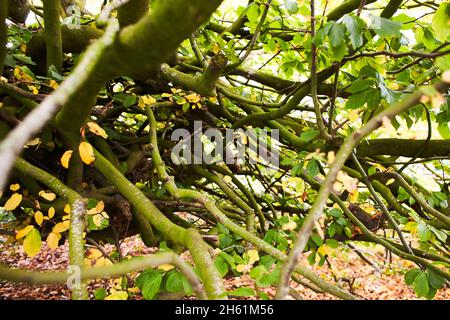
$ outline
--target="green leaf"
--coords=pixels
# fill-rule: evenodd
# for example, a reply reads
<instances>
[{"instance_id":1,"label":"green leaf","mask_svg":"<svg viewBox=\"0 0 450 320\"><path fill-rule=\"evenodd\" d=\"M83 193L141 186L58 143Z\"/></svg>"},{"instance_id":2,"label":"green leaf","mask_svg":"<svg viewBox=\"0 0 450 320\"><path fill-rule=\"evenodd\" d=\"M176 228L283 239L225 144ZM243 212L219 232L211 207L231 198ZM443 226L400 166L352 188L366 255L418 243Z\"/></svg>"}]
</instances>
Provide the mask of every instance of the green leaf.
<instances>
[{"instance_id":1,"label":"green leaf","mask_svg":"<svg viewBox=\"0 0 450 320\"><path fill-rule=\"evenodd\" d=\"M416 268L417 269L412 269L407 272L406 273L404 279L405 277L405 283L408 285L412 285L417 276L421 273L421 270Z\"/></svg>"},{"instance_id":2,"label":"green leaf","mask_svg":"<svg viewBox=\"0 0 450 320\"><path fill-rule=\"evenodd\" d=\"M382 37L395 36L400 36L401 34L400 32L402 24L399 22L392 21L388 19L381 17L372 15L371 17L370 15L370 28L374 30L378 35Z\"/></svg>"},{"instance_id":3,"label":"green leaf","mask_svg":"<svg viewBox=\"0 0 450 320\"><path fill-rule=\"evenodd\" d=\"M342 46L345 40L345 30L346 30L344 25L340 23L335 23L331 28L329 36L332 47L338 47Z\"/></svg>"},{"instance_id":4,"label":"green leaf","mask_svg":"<svg viewBox=\"0 0 450 320\"><path fill-rule=\"evenodd\" d=\"M417 233L421 242L427 242L430 234L430 232L427 226L424 222L421 221L418 225L417 228Z\"/></svg>"},{"instance_id":5,"label":"green leaf","mask_svg":"<svg viewBox=\"0 0 450 320\"><path fill-rule=\"evenodd\" d=\"M322 245L323 243L323 242L320 236L316 234L312 234L311 237L311 239L318 247Z\"/></svg>"},{"instance_id":6,"label":"green leaf","mask_svg":"<svg viewBox=\"0 0 450 320\"><path fill-rule=\"evenodd\" d=\"M255 292L254 289L247 287L240 287L242 288L238 288L228 293L231 295L236 296L255 296Z\"/></svg>"},{"instance_id":7,"label":"green leaf","mask_svg":"<svg viewBox=\"0 0 450 320\"><path fill-rule=\"evenodd\" d=\"M264 274L268 272L268 271L265 266L261 265L255 266L257 267L252 268L249 274L252 279L259 280Z\"/></svg>"},{"instance_id":8,"label":"green leaf","mask_svg":"<svg viewBox=\"0 0 450 320\"><path fill-rule=\"evenodd\" d=\"M357 49L359 47L363 44L363 32L364 23L359 17L351 16L350 16L346 14L343 18L343 22L346 27L348 33L352 44L353 49Z\"/></svg>"},{"instance_id":9,"label":"green leaf","mask_svg":"<svg viewBox=\"0 0 450 320\"><path fill-rule=\"evenodd\" d=\"M167 278L166 283L166 287L167 291L172 292L182 292L183 290L183 286L182 279L183 275L181 273L177 272L172 272Z\"/></svg>"},{"instance_id":10,"label":"green leaf","mask_svg":"<svg viewBox=\"0 0 450 320\"><path fill-rule=\"evenodd\" d=\"M155 272L151 277L146 280L144 286L143 284L142 292L144 299L148 300L152 300L155 297L159 290L162 280L162 276L159 272Z\"/></svg>"},{"instance_id":11,"label":"green leaf","mask_svg":"<svg viewBox=\"0 0 450 320\"><path fill-rule=\"evenodd\" d=\"M103 288L101 288L94 291L94 296L95 300L104 300L107 295L106 290Z\"/></svg>"},{"instance_id":12,"label":"green leaf","mask_svg":"<svg viewBox=\"0 0 450 320\"><path fill-rule=\"evenodd\" d=\"M219 255L215 260L215 265L222 277L223 277L227 274L229 269L228 264L225 259L221 256Z\"/></svg>"},{"instance_id":13,"label":"green leaf","mask_svg":"<svg viewBox=\"0 0 450 320\"><path fill-rule=\"evenodd\" d=\"M339 246L339 242L337 240L333 239L327 239L326 241L326 245L331 248L335 249Z\"/></svg>"},{"instance_id":14,"label":"green leaf","mask_svg":"<svg viewBox=\"0 0 450 320\"><path fill-rule=\"evenodd\" d=\"M297 13L298 9L298 7L297 0L284 0L284 4L286 8L289 13L289 14L293 14Z\"/></svg>"},{"instance_id":15,"label":"green leaf","mask_svg":"<svg viewBox=\"0 0 450 320\"><path fill-rule=\"evenodd\" d=\"M348 109L357 109L363 106L368 100L370 96L370 92L369 90L365 90L357 93L350 96L346 103L345 108Z\"/></svg>"},{"instance_id":16,"label":"green leaf","mask_svg":"<svg viewBox=\"0 0 450 320\"><path fill-rule=\"evenodd\" d=\"M447 1L440 4L438 9L435 13L433 17L432 24L432 28L436 36L436 38L442 42L446 41L450 33L450 26L449 22L450 18L450 5Z\"/></svg>"},{"instance_id":17,"label":"green leaf","mask_svg":"<svg viewBox=\"0 0 450 320\"><path fill-rule=\"evenodd\" d=\"M302 132L300 136L300 140L305 143L313 140L319 136L320 132L317 130L307 130L309 131Z\"/></svg>"},{"instance_id":18,"label":"green leaf","mask_svg":"<svg viewBox=\"0 0 450 320\"><path fill-rule=\"evenodd\" d=\"M308 176L313 177L314 177L320 172L319 167L318 161L315 159L311 159L308 163L306 167L306 169Z\"/></svg>"},{"instance_id":19,"label":"green leaf","mask_svg":"<svg viewBox=\"0 0 450 320\"><path fill-rule=\"evenodd\" d=\"M33 228L26 236L23 243L23 249L28 256L33 257L39 252L42 244L41 237L39 232L37 229Z\"/></svg>"},{"instance_id":20,"label":"green leaf","mask_svg":"<svg viewBox=\"0 0 450 320\"><path fill-rule=\"evenodd\" d=\"M369 88L373 83L373 81L368 79L357 79L357 80L353 82L347 90L349 92L353 94L358 92L363 91Z\"/></svg>"},{"instance_id":21,"label":"green leaf","mask_svg":"<svg viewBox=\"0 0 450 320\"><path fill-rule=\"evenodd\" d=\"M424 297L428 294L429 288L429 286L426 274L423 272L421 272L415 279L412 285L417 296L420 297Z\"/></svg>"},{"instance_id":22,"label":"green leaf","mask_svg":"<svg viewBox=\"0 0 450 320\"><path fill-rule=\"evenodd\" d=\"M435 272L427 268L426 273L429 285L433 288L436 289L442 289L444 286L447 280Z\"/></svg>"}]
</instances>

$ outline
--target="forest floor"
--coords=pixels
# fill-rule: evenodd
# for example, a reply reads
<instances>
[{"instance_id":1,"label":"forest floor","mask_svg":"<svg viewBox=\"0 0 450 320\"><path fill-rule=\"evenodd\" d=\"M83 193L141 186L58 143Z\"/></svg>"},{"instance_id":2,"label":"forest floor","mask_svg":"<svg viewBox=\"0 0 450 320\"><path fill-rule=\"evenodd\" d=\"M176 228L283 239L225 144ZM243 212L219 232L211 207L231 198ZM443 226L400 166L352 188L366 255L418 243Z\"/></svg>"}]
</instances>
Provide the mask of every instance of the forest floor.
<instances>
[{"instance_id":1,"label":"forest floor","mask_svg":"<svg viewBox=\"0 0 450 320\"><path fill-rule=\"evenodd\" d=\"M404 272L413 266L410 261L405 261L393 256L390 263L386 262L384 251L377 246L358 246L370 260L378 265L380 272L357 256L353 250L345 249L336 249L329 258L330 264L325 263L323 267L315 266L311 268L324 279L331 281L339 281L343 287L348 289L350 284L354 293L367 299L396 300L402 300L417 299L412 289L404 283ZM68 250L67 243L52 251L44 243L40 252L33 258L27 257L20 246L8 244L0 244L0 263L5 263L12 267L34 270L65 270L68 265ZM2 281L0 281L0 300L11 299L31 299L62 300L69 299L70 293L67 287L61 285L29 286ZM157 249L146 247L138 237L132 237L125 240L121 246L122 256L135 256L152 253ZM309 300L333 299L331 295L318 293L292 282L292 287L296 289L299 298ZM239 287L254 287L253 281L247 274L239 277L232 277L225 280L226 290L233 290ZM99 288L104 288L108 291L118 283L117 279L91 281L89 285L90 295L93 299L93 292ZM450 288L445 288L437 293L435 299L450 299ZM275 287L258 288L264 291L271 297L275 296ZM114 250L113 246L107 244L105 248L108 253ZM134 294L133 299L143 299L138 292ZM306 257L303 262L307 265Z\"/></svg>"}]
</instances>

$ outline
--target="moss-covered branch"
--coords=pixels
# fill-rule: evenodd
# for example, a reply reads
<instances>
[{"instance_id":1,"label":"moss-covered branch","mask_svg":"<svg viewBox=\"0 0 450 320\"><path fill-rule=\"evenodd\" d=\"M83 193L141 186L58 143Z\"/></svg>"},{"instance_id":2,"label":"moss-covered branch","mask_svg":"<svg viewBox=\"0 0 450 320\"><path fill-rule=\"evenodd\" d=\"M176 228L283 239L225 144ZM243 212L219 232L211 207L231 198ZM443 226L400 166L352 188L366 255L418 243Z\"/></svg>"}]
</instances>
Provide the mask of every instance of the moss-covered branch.
<instances>
[{"instance_id":1,"label":"moss-covered branch","mask_svg":"<svg viewBox=\"0 0 450 320\"><path fill-rule=\"evenodd\" d=\"M47 62L47 68L53 65L60 74L62 70L63 59L62 40L60 22L60 0L43 0L44 12L44 21L45 27Z\"/></svg>"},{"instance_id":2,"label":"moss-covered branch","mask_svg":"<svg viewBox=\"0 0 450 320\"><path fill-rule=\"evenodd\" d=\"M0 75L4 74L3 73L3 68L4 60L6 55L7 49L6 45L7 41L7 30L6 19L8 15L8 2L6 1L1 1L0 6Z\"/></svg>"},{"instance_id":3,"label":"moss-covered branch","mask_svg":"<svg viewBox=\"0 0 450 320\"><path fill-rule=\"evenodd\" d=\"M161 73L164 78L177 85L180 85L186 89L194 91L205 96L216 96L215 86L223 71L227 64L228 60L223 54L218 54L211 58L206 68L202 74L197 76L184 73L172 68L166 64L161 64Z\"/></svg>"}]
</instances>

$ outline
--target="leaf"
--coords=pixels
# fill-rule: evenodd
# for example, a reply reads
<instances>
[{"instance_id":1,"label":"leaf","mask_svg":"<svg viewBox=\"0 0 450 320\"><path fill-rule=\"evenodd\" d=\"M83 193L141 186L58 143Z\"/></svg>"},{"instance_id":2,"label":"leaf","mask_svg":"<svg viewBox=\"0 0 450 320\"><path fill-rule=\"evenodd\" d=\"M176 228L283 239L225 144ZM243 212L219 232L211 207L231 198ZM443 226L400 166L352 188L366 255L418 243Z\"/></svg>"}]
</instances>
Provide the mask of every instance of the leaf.
<instances>
[{"instance_id":1,"label":"leaf","mask_svg":"<svg viewBox=\"0 0 450 320\"><path fill-rule=\"evenodd\" d=\"M446 41L450 33L450 26L449 22L450 18L450 5L447 1L440 4L438 9L435 13L433 17L432 24L432 28L436 36L436 38L442 42Z\"/></svg>"},{"instance_id":2,"label":"leaf","mask_svg":"<svg viewBox=\"0 0 450 320\"><path fill-rule=\"evenodd\" d=\"M97 300L104 300L107 295L106 290L104 288L100 288L94 291L94 298Z\"/></svg>"},{"instance_id":3,"label":"leaf","mask_svg":"<svg viewBox=\"0 0 450 320\"><path fill-rule=\"evenodd\" d=\"M417 296L420 297L425 297L427 294L429 290L429 286L426 274L424 273L426 272L420 272L420 273L415 279L412 285Z\"/></svg>"},{"instance_id":4,"label":"leaf","mask_svg":"<svg viewBox=\"0 0 450 320\"><path fill-rule=\"evenodd\" d=\"M248 254L250 261L251 265L252 264L257 261L259 261L259 255L257 250L251 249L253 250L248 250L247 254Z\"/></svg>"},{"instance_id":5,"label":"leaf","mask_svg":"<svg viewBox=\"0 0 450 320\"><path fill-rule=\"evenodd\" d=\"M4 210L11 211L15 210L20 204L22 200L22 195L18 193L14 193L7 201L4 206Z\"/></svg>"},{"instance_id":6,"label":"leaf","mask_svg":"<svg viewBox=\"0 0 450 320\"><path fill-rule=\"evenodd\" d=\"M43 214L41 211L36 211L34 215L34 218L36 222L39 226L41 226L44 219Z\"/></svg>"},{"instance_id":7,"label":"leaf","mask_svg":"<svg viewBox=\"0 0 450 320\"><path fill-rule=\"evenodd\" d=\"M214 263L216 267L223 278L228 272L229 268L229 267L226 261L223 257L219 255L215 260Z\"/></svg>"},{"instance_id":8,"label":"leaf","mask_svg":"<svg viewBox=\"0 0 450 320\"><path fill-rule=\"evenodd\" d=\"M430 233L429 229L428 229L426 224L424 222L420 222L417 227L417 233L421 242L427 242L429 237Z\"/></svg>"},{"instance_id":9,"label":"leaf","mask_svg":"<svg viewBox=\"0 0 450 320\"><path fill-rule=\"evenodd\" d=\"M111 294L105 297L104 300L127 300L128 298L128 294L126 291L120 290L111 289Z\"/></svg>"},{"instance_id":10,"label":"leaf","mask_svg":"<svg viewBox=\"0 0 450 320\"><path fill-rule=\"evenodd\" d=\"M65 224L61 222L59 223L58 223L53 227L52 232L57 233L61 233L67 231L69 228L69 226L65 225Z\"/></svg>"},{"instance_id":11,"label":"leaf","mask_svg":"<svg viewBox=\"0 0 450 320\"><path fill-rule=\"evenodd\" d=\"M43 190L41 190L38 195L42 197L43 198L48 201L52 201L56 199L56 195L52 192L47 192Z\"/></svg>"},{"instance_id":12,"label":"leaf","mask_svg":"<svg viewBox=\"0 0 450 320\"><path fill-rule=\"evenodd\" d=\"M370 25L369 27L375 31L378 35L382 37L395 36L400 36L401 34L400 32L402 24L399 22L392 21L388 19L379 16L371 15L370 18Z\"/></svg>"},{"instance_id":13,"label":"leaf","mask_svg":"<svg viewBox=\"0 0 450 320\"><path fill-rule=\"evenodd\" d=\"M95 134L102 137L102 138L107 139L108 137L108 136L105 130L98 125L97 123L93 122L89 122L86 124L88 127L90 132L91 132Z\"/></svg>"},{"instance_id":14,"label":"leaf","mask_svg":"<svg viewBox=\"0 0 450 320\"><path fill-rule=\"evenodd\" d=\"M91 144L85 141L84 141L80 143L79 147L79 151L80 157L83 162L88 165L92 164L95 160L95 158L93 148Z\"/></svg>"},{"instance_id":15,"label":"leaf","mask_svg":"<svg viewBox=\"0 0 450 320\"><path fill-rule=\"evenodd\" d=\"M54 217L55 213L55 209L54 207L50 207L48 210L48 218L50 219Z\"/></svg>"},{"instance_id":16,"label":"leaf","mask_svg":"<svg viewBox=\"0 0 450 320\"><path fill-rule=\"evenodd\" d=\"M23 248L26 254L30 257L34 257L40 250L42 244L41 237L39 231L34 228L26 235L26 236L23 243Z\"/></svg>"},{"instance_id":17,"label":"leaf","mask_svg":"<svg viewBox=\"0 0 450 320\"><path fill-rule=\"evenodd\" d=\"M144 285L143 286L142 291L143 297L147 300L152 300L156 295L159 290L162 281L162 277L160 273L154 273L153 275L146 280Z\"/></svg>"},{"instance_id":18,"label":"leaf","mask_svg":"<svg viewBox=\"0 0 450 320\"><path fill-rule=\"evenodd\" d=\"M19 190L20 188L20 184L16 183L17 184L11 184L9 188L10 190L14 192Z\"/></svg>"},{"instance_id":19,"label":"leaf","mask_svg":"<svg viewBox=\"0 0 450 320\"><path fill-rule=\"evenodd\" d=\"M56 249L58 247L58 243L60 238L60 235L53 232L50 232L47 237L46 242L48 247L52 250Z\"/></svg>"},{"instance_id":20,"label":"leaf","mask_svg":"<svg viewBox=\"0 0 450 320\"><path fill-rule=\"evenodd\" d=\"M329 36L332 47L339 47L343 45L345 38L345 30L346 30L344 25L340 23L334 23L331 29Z\"/></svg>"},{"instance_id":21,"label":"leaf","mask_svg":"<svg viewBox=\"0 0 450 320\"><path fill-rule=\"evenodd\" d=\"M297 13L298 9L298 7L297 0L284 0L284 4L286 8L289 13L289 14L293 14Z\"/></svg>"},{"instance_id":22,"label":"leaf","mask_svg":"<svg viewBox=\"0 0 450 320\"><path fill-rule=\"evenodd\" d=\"M343 22L349 34L353 49L357 49L359 47L363 44L363 32L364 23L359 17L351 16L346 14L343 18Z\"/></svg>"},{"instance_id":23,"label":"leaf","mask_svg":"<svg viewBox=\"0 0 450 320\"><path fill-rule=\"evenodd\" d=\"M183 283L182 281L183 275L178 272L173 272L167 277L166 284L166 289L170 292L182 292L183 290Z\"/></svg>"},{"instance_id":24,"label":"leaf","mask_svg":"<svg viewBox=\"0 0 450 320\"><path fill-rule=\"evenodd\" d=\"M300 138L301 141L306 143L307 142L311 141L318 137L320 133L318 130L309 130L301 133Z\"/></svg>"},{"instance_id":25,"label":"leaf","mask_svg":"<svg viewBox=\"0 0 450 320\"><path fill-rule=\"evenodd\" d=\"M318 161L315 159L311 159L308 163L306 167L306 169L308 176L313 177L314 177L320 172L319 167Z\"/></svg>"},{"instance_id":26,"label":"leaf","mask_svg":"<svg viewBox=\"0 0 450 320\"><path fill-rule=\"evenodd\" d=\"M230 295L237 296L255 296L255 292L253 288L245 287L241 287L229 292Z\"/></svg>"},{"instance_id":27,"label":"leaf","mask_svg":"<svg viewBox=\"0 0 450 320\"><path fill-rule=\"evenodd\" d=\"M158 270L159 269L163 271L168 271L174 268L174 266L170 264L162 264L158 266Z\"/></svg>"},{"instance_id":28,"label":"leaf","mask_svg":"<svg viewBox=\"0 0 450 320\"><path fill-rule=\"evenodd\" d=\"M33 228L34 230L34 226L30 225L27 226L22 229L18 231L16 231L16 239L19 239L25 237Z\"/></svg>"},{"instance_id":29,"label":"leaf","mask_svg":"<svg viewBox=\"0 0 450 320\"><path fill-rule=\"evenodd\" d=\"M435 272L429 269L427 269L426 272L429 285L433 288L438 290L443 288L447 280Z\"/></svg>"}]
</instances>

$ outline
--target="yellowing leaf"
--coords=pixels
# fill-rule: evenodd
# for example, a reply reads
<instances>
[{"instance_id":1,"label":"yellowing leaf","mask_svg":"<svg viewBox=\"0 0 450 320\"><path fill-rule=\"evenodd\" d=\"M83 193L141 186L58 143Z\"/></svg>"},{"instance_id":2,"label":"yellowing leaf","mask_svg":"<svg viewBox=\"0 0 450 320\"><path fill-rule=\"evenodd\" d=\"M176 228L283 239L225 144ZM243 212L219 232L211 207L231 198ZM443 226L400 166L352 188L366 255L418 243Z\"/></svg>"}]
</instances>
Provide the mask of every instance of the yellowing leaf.
<instances>
[{"instance_id":1,"label":"yellowing leaf","mask_svg":"<svg viewBox=\"0 0 450 320\"><path fill-rule=\"evenodd\" d=\"M91 132L95 134L104 138L105 139L107 139L108 136L105 130L98 125L97 123L93 122L88 122L87 125L90 131Z\"/></svg>"},{"instance_id":2,"label":"yellowing leaf","mask_svg":"<svg viewBox=\"0 0 450 320\"><path fill-rule=\"evenodd\" d=\"M112 265L112 262L108 259L104 257L100 257L96 262L94 265L94 267L102 267Z\"/></svg>"},{"instance_id":3,"label":"yellowing leaf","mask_svg":"<svg viewBox=\"0 0 450 320\"><path fill-rule=\"evenodd\" d=\"M96 215L98 213L96 209L97 208L93 208L88 210L87 211L87 215Z\"/></svg>"},{"instance_id":4,"label":"yellowing leaf","mask_svg":"<svg viewBox=\"0 0 450 320\"><path fill-rule=\"evenodd\" d=\"M257 250L252 249L247 252L247 253L249 257L251 265L252 264L257 261L259 260L259 255Z\"/></svg>"},{"instance_id":5,"label":"yellowing leaf","mask_svg":"<svg viewBox=\"0 0 450 320\"><path fill-rule=\"evenodd\" d=\"M246 265L240 264L239 263L236 267L236 271L241 272L242 272L246 269Z\"/></svg>"},{"instance_id":6,"label":"yellowing leaf","mask_svg":"<svg viewBox=\"0 0 450 320\"><path fill-rule=\"evenodd\" d=\"M98 214L99 213L103 211L105 206L104 207L104 203L103 201L99 201L96 206L95 208Z\"/></svg>"},{"instance_id":7,"label":"yellowing leaf","mask_svg":"<svg viewBox=\"0 0 450 320\"><path fill-rule=\"evenodd\" d=\"M282 225L282 230L286 231L290 231L295 229L297 227L297 223L295 221L291 221Z\"/></svg>"},{"instance_id":8,"label":"yellowing leaf","mask_svg":"<svg viewBox=\"0 0 450 320\"><path fill-rule=\"evenodd\" d=\"M218 54L221 50L220 45L219 47L218 43L214 43L213 49L212 50L214 54Z\"/></svg>"},{"instance_id":9,"label":"yellowing leaf","mask_svg":"<svg viewBox=\"0 0 450 320\"><path fill-rule=\"evenodd\" d=\"M11 184L9 188L10 188L10 190L14 192L20 189L20 184Z\"/></svg>"},{"instance_id":10,"label":"yellowing leaf","mask_svg":"<svg viewBox=\"0 0 450 320\"><path fill-rule=\"evenodd\" d=\"M23 244L23 248L25 252L28 256L33 257L39 252L42 244L41 237L39 231L33 228L27 235L24 240Z\"/></svg>"},{"instance_id":11,"label":"yellowing leaf","mask_svg":"<svg viewBox=\"0 0 450 320\"><path fill-rule=\"evenodd\" d=\"M93 148L90 143L84 141L80 143L79 147L79 151L80 157L83 162L88 165L92 164L95 160L95 158Z\"/></svg>"},{"instance_id":12,"label":"yellowing leaf","mask_svg":"<svg viewBox=\"0 0 450 320\"><path fill-rule=\"evenodd\" d=\"M69 151L64 152L60 160L62 166L67 169L69 168L69 163L72 156L73 152L72 150L67 150Z\"/></svg>"},{"instance_id":13,"label":"yellowing leaf","mask_svg":"<svg viewBox=\"0 0 450 320\"><path fill-rule=\"evenodd\" d=\"M182 92L182 90L180 89L172 88L170 89L173 94L177 94Z\"/></svg>"},{"instance_id":14,"label":"yellowing leaf","mask_svg":"<svg viewBox=\"0 0 450 320\"><path fill-rule=\"evenodd\" d=\"M69 229L68 226L67 226L62 223L57 223L53 228L52 232L57 233L61 233L67 231Z\"/></svg>"},{"instance_id":15,"label":"yellowing leaf","mask_svg":"<svg viewBox=\"0 0 450 320\"><path fill-rule=\"evenodd\" d=\"M387 186L391 184L396 180L392 178L388 180L385 185Z\"/></svg>"},{"instance_id":16,"label":"yellowing leaf","mask_svg":"<svg viewBox=\"0 0 450 320\"><path fill-rule=\"evenodd\" d=\"M186 99L183 98L176 101L176 102L178 105L182 105L186 103L187 102Z\"/></svg>"},{"instance_id":17,"label":"yellowing leaf","mask_svg":"<svg viewBox=\"0 0 450 320\"><path fill-rule=\"evenodd\" d=\"M66 204L63 210L65 213L70 213L71 211L70 205L68 204Z\"/></svg>"},{"instance_id":18,"label":"yellowing leaf","mask_svg":"<svg viewBox=\"0 0 450 320\"><path fill-rule=\"evenodd\" d=\"M96 215L94 216L93 216L92 220L94 224L98 227L100 227L103 220L103 217L100 215Z\"/></svg>"},{"instance_id":19,"label":"yellowing leaf","mask_svg":"<svg viewBox=\"0 0 450 320\"><path fill-rule=\"evenodd\" d=\"M321 254L322 256L326 256L329 255L330 251L331 251L329 247L327 245L324 245L320 246L317 250L317 252Z\"/></svg>"},{"instance_id":20,"label":"yellowing leaf","mask_svg":"<svg viewBox=\"0 0 450 320\"><path fill-rule=\"evenodd\" d=\"M117 291L113 289L112 289L110 295L106 296L104 300L127 300L128 298L128 293L125 291L119 290L121 291Z\"/></svg>"},{"instance_id":21,"label":"yellowing leaf","mask_svg":"<svg viewBox=\"0 0 450 320\"><path fill-rule=\"evenodd\" d=\"M48 201L52 201L55 200L56 196L53 192L47 192L43 190L42 189L39 193L39 197L40 196L46 200Z\"/></svg>"},{"instance_id":22,"label":"yellowing leaf","mask_svg":"<svg viewBox=\"0 0 450 320\"><path fill-rule=\"evenodd\" d=\"M158 266L158 269L165 271L168 271L174 268L174 266L170 264L162 264Z\"/></svg>"},{"instance_id":23,"label":"yellowing leaf","mask_svg":"<svg viewBox=\"0 0 450 320\"><path fill-rule=\"evenodd\" d=\"M48 247L52 250L56 249L58 247L58 243L59 241L60 235L53 232L52 232L48 234L46 241Z\"/></svg>"},{"instance_id":24,"label":"yellowing leaf","mask_svg":"<svg viewBox=\"0 0 450 320\"><path fill-rule=\"evenodd\" d=\"M49 86L54 89L57 89L59 86L57 82L55 80L51 79L49 82Z\"/></svg>"},{"instance_id":25,"label":"yellowing leaf","mask_svg":"<svg viewBox=\"0 0 450 320\"><path fill-rule=\"evenodd\" d=\"M192 94L186 95L185 98L188 102L193 103L197 103L201 100L201 96L199 94L193 93Z\"/></svg>"},{"instance_id":26,"label":"yellowing leaf","mask_svg":"<svg viewBox=\"0 0 450 320\"><path fill-rule=\"evenodd\" d=\"M150 95L145 95L140 97L139 96L138 105L139 107L143 109L147 106L153 104L157 102L157 100L153 97Z\"/></svg>"},{"instance_id":27,"label":"yellowing leaf","mask_svg":"<svg viewBox=\"0 0 450 320\"><path fill-rule=\"evenodd\" d=\"M173 95L169 93L163 93L162 92L161 97L165 98L170 97Z\"/></svg>"},{"instance_id":28,"label":"yellowing leaf","mask_svg":"<svg viewBox=\"0 0 450 320\"><path fill-rule=\"evenodd\" d=\"M88 249L87 252L86 256L90 259L97 259L103 256L102 252L99 250L95 248L90 248L92 249Z\"/></svg>"},{"instance_id":29,"label":"yellowing leaf","mask_svg":"<svg viewBox=\"0 0 450 320\"><path fill-rule=\"evenodd\" d=\"M50 219L54 217L55 213L55 209L54 207L50 207L48 210L48 218Z\"/></svg>"},{"instance_id":30,"label":"yellowing leaf","mask_svg":"<svg viewBox=\"0 0 450 320\"><path fill-rule=\"evenodd\" d=\"M36 211L34 215L35 220L38 225L41 226L44 219L43 214L41 211Z\"/></svg>"},{"instance_id":31,"label":"yellowing leaf","mask_svg":"<svg viewBox=\"0 0 450 320\"><path fill-rule=\"evenodd\" d=\"M29 225L24 228L18 231L16 231L16 239L19 239L24 237L35 227L31 225Z\"/></svg>"},{"instance_id":32,"label":"yellowing leaf","mask_svg":"<svg viewBox=\"0 0 450 320\"><path fill-rule=\"evenodd\" d=\"M14 193L7 201L4 206L4 209L8 211L12 211L16 209L20 204L22 200L22 195L18 193Z\"/></svg>"},{"instance_id":33,"label":"yellowing leaf","mask_svg":"<svg viewBox=\"0 0 450 320\"><path fill-rule=\"evenodd\" d=\"M103 256L103 254L100 250L93 248L86 250L86 257L88 257L90 259L97 259Z\"/></svg>"}]
</instances>

